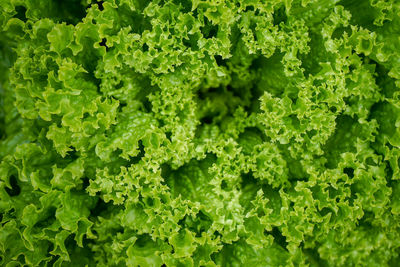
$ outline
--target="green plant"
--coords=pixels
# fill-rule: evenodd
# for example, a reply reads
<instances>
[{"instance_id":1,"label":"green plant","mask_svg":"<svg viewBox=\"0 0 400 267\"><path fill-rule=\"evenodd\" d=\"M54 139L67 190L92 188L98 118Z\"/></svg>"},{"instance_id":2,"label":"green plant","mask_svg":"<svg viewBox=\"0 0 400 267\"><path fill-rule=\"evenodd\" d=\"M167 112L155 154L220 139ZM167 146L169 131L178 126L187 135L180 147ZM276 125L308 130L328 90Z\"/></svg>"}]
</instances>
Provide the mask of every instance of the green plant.
<instances>
[{"instance_id":1,"label":"green plant","mask_svg":"<svg viewBox=\"0 0 400 267\"><path fill-rule=\"evenodd\" d=\"M396 0L283 0L277 1L239 0L108 0L99 2L87 0L0 0L0 266L305 266L398 266L400 259L400 132L400 2Z\"/></svg>"}]
</instances>

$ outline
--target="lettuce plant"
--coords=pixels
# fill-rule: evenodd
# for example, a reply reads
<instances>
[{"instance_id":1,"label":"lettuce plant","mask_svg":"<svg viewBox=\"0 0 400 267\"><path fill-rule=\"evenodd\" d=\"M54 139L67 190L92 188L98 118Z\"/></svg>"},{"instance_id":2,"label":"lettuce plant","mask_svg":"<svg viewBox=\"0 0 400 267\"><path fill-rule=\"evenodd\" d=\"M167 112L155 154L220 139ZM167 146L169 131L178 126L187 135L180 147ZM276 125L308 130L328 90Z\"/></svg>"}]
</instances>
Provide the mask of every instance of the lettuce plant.
<instances>
[{"instance_id":1,"label":"lettuce plant","mask_svg":"<svg viewBox=\"0 0 400 267\"><path fill-rule=\"evenodd\" d=\"M173 0L0 0L0 265L5 266L273 266L400 266L400 2L396 0Z\"/></svg>"}]
</instances>

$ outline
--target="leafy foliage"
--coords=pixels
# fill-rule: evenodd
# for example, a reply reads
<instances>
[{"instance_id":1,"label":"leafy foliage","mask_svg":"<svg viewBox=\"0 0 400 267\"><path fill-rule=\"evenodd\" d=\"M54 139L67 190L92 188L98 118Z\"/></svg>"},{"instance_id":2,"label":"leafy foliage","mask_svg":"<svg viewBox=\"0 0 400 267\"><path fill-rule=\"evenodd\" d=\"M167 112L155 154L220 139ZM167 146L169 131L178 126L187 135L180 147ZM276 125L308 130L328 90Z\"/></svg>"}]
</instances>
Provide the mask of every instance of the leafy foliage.
<instances>
[{"instance_id":1,"label":"leafy foliage","mask_svg":"<svg viewBox=\"0 0 400 267\"><path fill-rule=\"evenodd\" d=\"M400 2L396 0L289 0L265 1L243 0L154 0L61 1L57 0L0 0L0 266L378 266L398 266L400 259Z\"/></svg>"}]
</instances>

